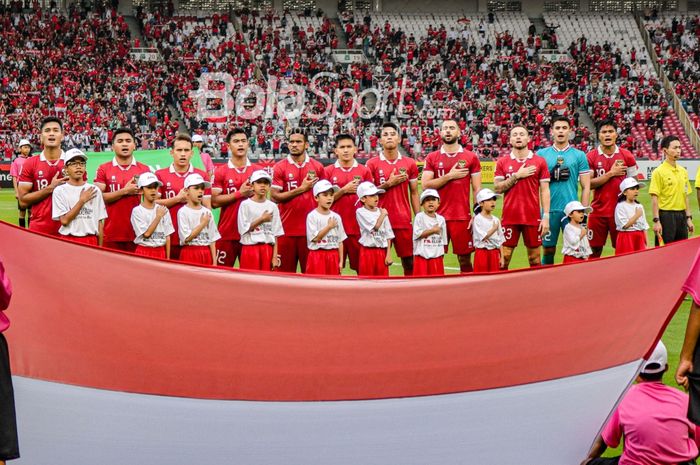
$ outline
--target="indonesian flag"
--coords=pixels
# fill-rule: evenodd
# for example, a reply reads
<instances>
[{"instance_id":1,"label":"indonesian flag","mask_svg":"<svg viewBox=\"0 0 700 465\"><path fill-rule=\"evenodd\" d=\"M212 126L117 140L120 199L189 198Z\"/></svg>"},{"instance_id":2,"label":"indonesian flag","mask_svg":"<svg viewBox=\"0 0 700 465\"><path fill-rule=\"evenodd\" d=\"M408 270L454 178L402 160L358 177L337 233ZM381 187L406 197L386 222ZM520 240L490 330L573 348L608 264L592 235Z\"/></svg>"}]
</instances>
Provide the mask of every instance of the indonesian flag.
<instances>
[{"instance_id":1,"label":"indonesian flag","mask_svg":"<svg viewBox=\"0 0 700 465\"><path fill-rule=\"evenodd\" d=\"M250 272L161 261L76 244L0 223L0 243L15 245L2 248L2 258L14 286L14 299L8 312L13 324L7 332L12 355L23 464L115 465L124 463L220 465L224 463L277 465L438 464L568 464L580 462L608 416L637 373L682 299L680 290L700 244L697 238L637 253L574 264L490 274L437 278L347 279ZM662 269L652 287L624 277L627 270Z\"/></svg>"},{"instance_id":2,"label":"indonesian flag","mask_svg":"<svg viewBox=\"0 0 700 465\"><path fill-rule=\"evenodd\" d=\"M550 98L550 102L551 102L554 109L559 110L564 110L568 107L571 94L571 90L567 90L566 92L559 92L551 94Z\"/></svg>"}]
</instances>

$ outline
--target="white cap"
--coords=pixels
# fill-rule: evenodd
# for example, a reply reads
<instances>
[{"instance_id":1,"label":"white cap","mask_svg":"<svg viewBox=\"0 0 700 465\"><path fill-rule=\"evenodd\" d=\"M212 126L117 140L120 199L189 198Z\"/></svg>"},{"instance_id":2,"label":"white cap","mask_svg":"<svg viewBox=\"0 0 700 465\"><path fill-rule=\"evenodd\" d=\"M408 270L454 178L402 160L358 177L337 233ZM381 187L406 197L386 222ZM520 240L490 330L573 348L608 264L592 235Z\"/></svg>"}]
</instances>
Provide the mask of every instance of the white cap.
<instances>
[{"instance_id":1,"label":"white cap","mask_svg":"<svg viewBox=\"0 0 700 465\"><path fill-rule=\"evenodd\" d=\"M483 201L493 199L500 195L496 193L490 189L486 188L482 188L477 194L476 199L477 203L479 203Z\"/></svg>"},{"instance_id":2,"label":"white cap","mask_svg":"<svg viewBox=\"0 0 700 465\"><path fill-rule=\"evenodd\" d=\"M87 161L87 157L85 153L80 150L76 148L74 148L67 151L64 156L64 163L67 164L71 161L75 159L80 158L84 160L85 161Z\"/></svg>"},{"instance_id":3,"label":"white cap","mask_svg":"<svg viewBox=\"0 0 700 465\"><path fill-rule=\"evenodd\" d=\"M385 190L377 188L373 183L369 181L365 181L360 184L357 189L357 195L359 200L366 196L372 195L381 194L385 193Z\"/></svg>"},{"instance_id":4,"label":"white cap","mask_svg":"<svg viewBox=\"0 0 700 465\"><path fill-rule=\"evenodd\" d=\"M192 141L193 143L200 142L204 142L204 140L202 136L198 134L196 134L192 136Z\"/></svg>"},{"instance_id":5,"label":"white cap","mask_svg":"<svg viewBox=\"0 0 700 465\"><path fill-rule=\"evenodd\" d=\"M313 189L313 193L314 197L318 195L323 192L330 191L328 190L333 190L334 193L338 191L339 187L331 184L331 182L327 180L319 180L314 184Z\"/></svg>"},{"instance_id":6,"label":"white cap","mask_svg":"<svg viewBox=\"0 0 700 465\"><path fill-rule=\"evenodd\" d=\"M440 196L437 190L433 189L427 189L422 192L418 201L422 204L425 198L430 197L437 198L439 201L440 197Z\"/></svg>"},{"instance_id":7,"label":"white cap","mask_svg":"<svg viewBox=\"0 0 700 465\"><path fill-rule=\"evenodd\" d=\"M262 179L266 179L267 181L271 183L272 182L272 178L268 172L264 170L257 170L252 173L252 174L250 178L250 183L253 183Z\"/></svg>"},{"instance_id":8,"label":"white cap","mask_svg":"<svg viewBox=\"0 0 700 465\"><path fill-rule=\"evenodd\" d=\"M31 146L31 145L30 141L26 139L21 139L23 140L20 140L18 147L21 147L26 145Z\"/></svg>"},{"instance_id":9,"label":"white cap","mask_svg":"<svg viewBox=\"0 0 700 465\"><path fill-rule=\"evenodd\" d=\"M649 359L645 361L641 369L641 373L648 374L656 374L662 372L666 369L668 358L667 349L660 339Z\"/></svg>"},{"instance_id":10,"label":"white cap","mask_svg":"<svg viewBox=\"0 0 700 465\"><path fill-rule=\"evenodd\" d=\"M583 211L586 213L592 212L592 208L583 206L579 201L572 201L567 203L564 210L566 217L570 216L572 212L577 211Z\"/></svg>"},{"instance_id":11,"label":"white cap","mask_svg":"<svg viewBox=\"0 0 700 465\"><path fill-rule=\"evenodd\" d=\"M185 179L184 184L184 188L188 188L192 186L196 186L204 184L205 188L211 187L211 183L204 180L204 179L201 175L197 173L189 174Z\"/></svg>"},{"instance_id":12,"label":"white cap","mask_svg":"<svg viewBox=\"0 0 700 465\"><path fill-rule=\"evenodd\" d=\"M147 172L139 175L137 185L138 188L142 188L153 184L157 184L160 186L164 185L156 176L153 172Z\"/></svg>"},{"instance_id":13,"label":"white cap","mask_svg":"<svg viewBox=\"0 0 700 465\"><path fill-rule=\"evenodd\" d=\"M639 186L640 188L645 186L644 185L643 183L639 183L634 177L626 177L621 183L619 187L620 189L620 193L624 193L625 190L634 187Z\"/></svg>"}]
</instances>

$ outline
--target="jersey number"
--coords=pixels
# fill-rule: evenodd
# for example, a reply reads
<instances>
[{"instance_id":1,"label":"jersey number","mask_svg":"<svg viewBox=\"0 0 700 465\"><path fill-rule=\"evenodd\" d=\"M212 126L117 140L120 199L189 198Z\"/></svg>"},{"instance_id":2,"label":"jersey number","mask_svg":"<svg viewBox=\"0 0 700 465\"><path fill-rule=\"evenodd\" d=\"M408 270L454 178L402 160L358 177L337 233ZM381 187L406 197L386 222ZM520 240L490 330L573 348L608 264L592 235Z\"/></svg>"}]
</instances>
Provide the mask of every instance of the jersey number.
<instances>
[{"instance_id":1,"label":"jersey number","mask_svg":"<svg viewBox=\"0 0 700 465\"><path fill-rule=\"evenodd\" d=\"M512 237L513 233L513 229L511 228L502 228L503 233L506 240L510 240Z\"/></svg>"},{"instance_id":2,"label":"jersey number","mask_svg":"<svg viewBox=\"0 0 700 465\"><path fill-rule=\"evenodd\" d=\"M600 177L604 175L605 175L606 172L605 169L601 168L596 170L596 177Z\"/></svg>"},{"instance_id":3,"label":"jersey number","mask_svg":"<svg viewBox=\"0 0 700 465\"><path fill-rule=\"evenodd\" d=\"M120 190L121 189L121 185L119 184L110 184L110 192L115 192Z\"/></svg>"},{"instance_id":4,"label":"jersey number","mask_svg":"<svg viewBox=\"0 0 700 465\"><path fill-rule=\"evenodd\" d=\"M48 187L49 183L49 181L45 179L40 179L38 180L37 181L37 186L38 186L37 190L40 190L45 188Z\"/></svg>"},{"instance_id":5,"label":"jersey number","mask_svg":"<svg viewBox=\"0 0 700 465\"><path fill-rule=\"evenodd\" d=\"M287 184L287 190L290 191L295 189L298 188L298 181L294 180L295 181L288 181Z\"/></svg>"}]
</instances>

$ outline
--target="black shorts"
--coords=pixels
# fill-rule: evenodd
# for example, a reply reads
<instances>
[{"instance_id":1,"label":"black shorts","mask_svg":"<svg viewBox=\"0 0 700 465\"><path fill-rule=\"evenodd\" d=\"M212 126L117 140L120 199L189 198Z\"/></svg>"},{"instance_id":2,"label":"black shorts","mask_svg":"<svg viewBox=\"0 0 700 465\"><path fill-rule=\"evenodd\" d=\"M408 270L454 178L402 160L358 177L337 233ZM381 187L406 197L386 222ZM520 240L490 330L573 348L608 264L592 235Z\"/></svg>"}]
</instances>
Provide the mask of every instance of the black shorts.
<instances>
[{"instance_id":1,"label":"black shorts","mask_svg":"<svg viewBox=\"0 0 700 465\"><path fill-rule=\"evenodd\" d=\"M19 452L17 426L12 381L10 367L8 347L4 335L0 332L0 460L10 460L19 458Z\"/></svg>"},{"instance_id":2,"label":"black shorts","mask_svg":"<svg viewBox=\"0 0 700 465\"><path fill-rule=\"evenodd\" d=\"M659 217L662 228L662 236L665 243L669 243L686 239L688 238L688 230L686 217L686 213L684 210L680 211L660 210L659 213ZM658 238L654 239L658 247Z\"/></svg>"}]
</instances>

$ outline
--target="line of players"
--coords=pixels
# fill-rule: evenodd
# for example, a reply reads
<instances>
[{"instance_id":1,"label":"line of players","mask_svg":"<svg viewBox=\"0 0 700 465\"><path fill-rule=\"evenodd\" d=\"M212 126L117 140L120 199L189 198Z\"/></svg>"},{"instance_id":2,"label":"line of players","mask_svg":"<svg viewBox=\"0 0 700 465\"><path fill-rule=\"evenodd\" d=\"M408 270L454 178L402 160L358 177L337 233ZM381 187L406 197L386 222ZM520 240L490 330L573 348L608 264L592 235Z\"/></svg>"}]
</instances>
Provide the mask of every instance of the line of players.
<instances>
[{"instance_id":1,"label":"line of players","mask_svg":"<svg viewBox=\"0 0 700 465\"><path fill-rule=\"evenodd\" d=\"M169 258L182 260L183 243L191 245L192 238L179 232L178 214L183 207L199 203L207 215L206 227L198 228L197 218L191 215L192 228L211 233L207 247L212 263L229 267L242 263L243 236L269 227L277 210L283 235L278 233L269 263L282 272L306 270L310 250L325 249L329 238L343 237L337 247L344 264L347 259L352 269L359 271L362 252L368 242L384 250L384 266L389 266L391 245L400 257L405 276L413 274L415 261L420 262L420 275L443 267L427 266L426 261L441 259L449 243L459 260L461 272L472 272L471 255L476 251L476 271L492 271L507 267L522 234L531 267L552 263L560 231L564 231L566 204L580 199L581 209L589 210L590 188L595 189L589 223L577 244L567 244L577 252L592 247L586 255L599 257L609 234L614 244L620 224L616 226L615 211L623 179L636 176L635 156L616 145L617 129L609 120L598 125L599 147L586 154L569 145L570 123L566 118L556 118L552 124L553 145L536 153L529 150L530 136L526 126L514 126L510 133L511 154L496 161L494 192L481 189L481 166L478 156L459 145L460 121L444 120L441 128L442 148L427 155L422 177L423 195L418 192L419 172L415 160L400 155L401 131L394 123L384 123L380 133L381 155L362 165L355 160L356 147L352 136L338 135L335 146L336 163L325 167L307 154L308 144L304 131L296 130L288 136L289 155L272 168L269 200L260 217L246 219L247 228L242 235L239 210L246 199L263 199L250 176L263 168L248 160L249 144L245 130L233 129L227 136L231 159L215 170L211 187L208 174L191 166L193 144L188 135L177 135L171 149L173 164L155 173L159 189L151 204L167 208L174 233L169 241ZM131 252L144 245L130 219L145 191L138 178L151 170L133 157L137 142L129 128L115 131L112 143L115 159L98 167L91 196L75 189L72 198L83 204L95 199L97 188L105 205L104 247ZM63 210L54 210L55 191L70 181L63 169L65 154L61 149L63 129L60 119L46 117L40 128L43 153L24 162L17 187L20 208L31 207L30 229L54 235L67 232ZM323 216L314 220L335 223L322 235L310 236L308 215L315 211ZM202 176L201 192L190 196L185 185L189 175ZM491 214L498 194L504 195L502 222ZM363 231L362 208L377 216L377 223ZM210 208L221 208L218 230L212 227ZM471 216L472 198L478 199L479 215ZM78 230L73 234L99 236L103 232ZM647 228L643 219L631 224L632 230ZM164 209L152 207L162 218ZM332 186L320 193L317 186ZM320 196L331 191L332 199Z\"/></svg>"}]
</instances>

